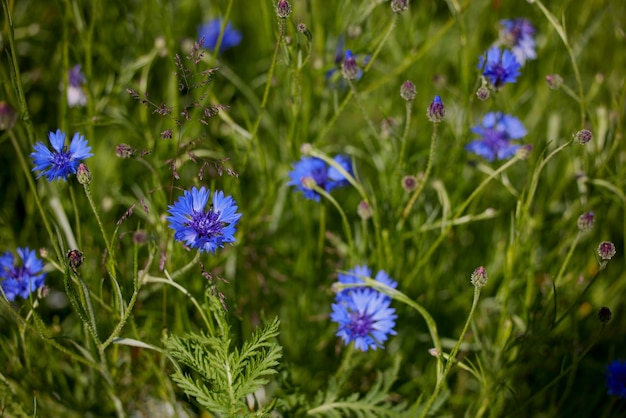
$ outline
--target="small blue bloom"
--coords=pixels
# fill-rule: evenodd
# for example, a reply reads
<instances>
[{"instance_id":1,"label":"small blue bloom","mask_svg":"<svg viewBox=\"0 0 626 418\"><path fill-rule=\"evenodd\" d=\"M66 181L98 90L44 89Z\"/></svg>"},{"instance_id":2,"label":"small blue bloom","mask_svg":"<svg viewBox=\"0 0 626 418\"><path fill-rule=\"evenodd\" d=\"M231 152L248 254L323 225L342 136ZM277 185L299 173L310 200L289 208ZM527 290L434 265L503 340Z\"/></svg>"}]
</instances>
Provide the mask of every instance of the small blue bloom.
<instances>
[{"instance_id":1,"label":"small blue bloom","mask_svg":"<svg viewBox=\"0 0 626 418\"><path fill-rule=\"evenodd\" d=\"M608 364L605 374L606 378L606 384L608 388L608 395L615 395L626 400L626 361L622 360L615 360Z\"/></svg>"},{"instance_id":2,"label":"small blue bloom","mask_svg":"<svg viewBox=\"0 0 626 418\"><path fill-rule=\"evenodd\" d=\"M501 159L507 159L513 156L521 145L511 144L510 140L519 139L525 136L527 132L520 120L512 116L504 114L501 112L490 112L483 117L482 125L475 126L470 130L482 138L479 140L475 140L466 145L467 150L483 157L490 161Z\"/></svg>"},{"instance_id":3,"label":"small blue bloom","mask_svg":"<svg viewBox=\"0 0 626 418\"><path fill-rule=\"evenodd\" d=\"M21 265L17 265L15 258L11 252L5 252L0 257L0 277L2 280L1 285L6 297L10 301L14 301L17 296L26 299L29 297L30 293L35 291L44 285L44 280L46 273L43 272L43 265L42 261L38 259L35 252L27 247L17 249L18 256L22 260Z\"/></svg>"},{"instance_id":4,"label":"small blue bloom","mask_svg":"<svg viewBox=\"0 0 626 418\"><path fill-rule=\"evenodd\" d=\"M521 65L511 51L506 49L502 51L497 47L492 47L487 52L487 56L486 61L483 55L481 56L478 66L479 69L483 69L483 74L491 83L495 88L499 88L505 83L514 83L520 74Z\"/></svg>"},{"instance_id":5,"label":"small blue bloom","mask_svg":"<svg viewBox=\"0 0 626 418\"><path fill-rule=\"evenodd\" d=\"M81 71L81 65L77 64L70 70L69 75L69 81L67 91L67 102L70 107L81 107L87 105L87 98L83 90L82 86L86 81L85 77Z\"/></svg>"},{"instance_id":6,"label":"small blue bloom","mask_svg":"<svg viewBox=\"0 0 626 418\"><path fill-rule=\"evenodd\" d=\"M211 51L215 50L223 24L223 19L216 18L203 25L199 26L198 31L198 37L199 41L204 38L203 46ZM242 34L231 26L230 22L227 22L220 47L221 52L236 46L239 45L242 39Z\"/></svg>"},{"instance_id":7,"label":"small blue bloom","mask_svg":"<svg viewBox=\"0 0 626 418\"><path fill-rule=\"evenodd\" d=\"M166 218L170 223L170 228L175 231L175 239L183 242L188 246L204 252L214 253L218 247L224 247L224 243L230 243L235 242L235 226L242 215L236 212L238 208L231 196L225 197L223 191L214 191L212 203L206 211L210 191L203 187L199 190L195 187L190 191L185 191L178 201L168 206L170 216Z\"/></svg>"},{"instance_id":8,"label":"small blue bloom","mask_svg":"<svg viewBox=\"0 0 626 418\"><path fill-rule=\"evenodd\" d=\"M535 35L535 29L531 22L523 18L500 20L500 39L501 43L510 48L515 56L518 62L523 65L526 60L536 59L534 33Z\"/></svg>"},{"instance_id":9,"label":"small blue bloom","mask_svg":"<svg viewBox=\"0 0 626 418\"><path fill-rule=\"evenodd\" d=\"M301 191L307 199L320 201L320 195L315 190L306 187L303 183L306 179L310 179L314 180L316 185L328 192L335 188L344 186L349 184L342 174L336 169L327 165L323 160L313 157L303 157L297 163L293 164L293 170L289 172L290 181L287 185L295 186L297 190ZM352 173L351 160L347 157L338 155L333 159L339 164L349 173Z\"/></svg>"},{"instance_id":10,"label":"small blue bloom","mask_svg":"<svg viewBox=\"0 0 626 418\"><path fill-rule=\"evenodd\" d=\"M347 274L341 273L338 274L338 282L348 284L359 283L364 283L363 277L372 277L372 271L367 265L356 265L353 269L349 270ZM373 279L387 286L395 289L397 287L398 283L390 277L384 270L380 270ZM350 293L357 288L347 288L338 292L336 296L336 301L344 301L348 298ZM383 295L387 297L389 296Z\"/></svg>"},{"instance_id":11,"label":"small blue bloom","mask_svg":"<svg viewBox=\"0 0 626 418\"><path fill-rule=\"evenodd\" d=\"M383 294L372 289L356 289L350 293L348 298L344 301L339 301L332 306L331 320L338 323L339 327L336 335L344 340L345 344L354 343L356 348L362 351L380 348L390 335L395 335L394 327L396 318L395 309L390 308L391 299Z\"/></svg>"},{"instance_id":12,"label":"small blue bloom","mask_svg":"<svg viewBox=\"0 0 626 418\"><path fill-rule=\"evenodd\" d=\"M70 143L69 150L65 146L65 140L66 134L58 129L56 133L52 132L49 133L49 140L52 146L53 150L51 150L41 142L37 142L34 146L35 152L30 154L35 166L31 171L40 171L38 178L45 175L48 181L61 179L63 180L72 173L76 173L77 168L83 160L92 156L91 149L87 142L82 135L75 133Z\"/></svg>"}]
</instances>

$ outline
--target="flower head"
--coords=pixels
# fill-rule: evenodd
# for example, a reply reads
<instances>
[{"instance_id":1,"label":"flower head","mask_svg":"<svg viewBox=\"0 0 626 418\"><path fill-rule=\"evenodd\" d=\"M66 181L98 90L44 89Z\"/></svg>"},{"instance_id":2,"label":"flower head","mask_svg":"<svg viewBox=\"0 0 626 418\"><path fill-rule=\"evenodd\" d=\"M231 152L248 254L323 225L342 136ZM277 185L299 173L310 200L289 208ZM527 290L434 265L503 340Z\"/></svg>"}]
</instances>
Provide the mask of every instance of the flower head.
<instances>
[{"instance_id":1,"label":"flower head","mask_svg":"<svg viewBox=\"0 0 626 418\"><path fill-rule=\"evenodd\" d=\"M388 336L397 334L394 330L396 316L395 309L390 308L391 299L383 294L372 289L356 289L349 294L347 298L332 305L331 320L339 324L336 335L342 338L346 344L354 342L356 348L362 351L379 348L387 340Z\"/></svg>"},{"instance_id":2,"label":"flower head","mask_svg":"<svg viewBox=\"0 0 626 418\"><path fill-rule=\"evenodd\" d=\"M37 142L34 146L34 152L30 154L35 166L31 171L40 171L38 178L45 175L49 182L61 178L64 182L66 177L72 173L76 173L79 165L83 160L92 156L91 149L84 137L78 133L75 133L70 143L69 150L65 145L65 133L58 130L49 134L49 140L53 149L51 150L41 142Z\"/></svg>"},{"instance_id":3,"label":"flower head","mask_svg":"<svg viewBox=\"0 0 626 418\"><path fill-rule=\"evenodd\" d=\"M11 252L5 252L0 257L0 277L2 281L0 284L8 300L13 301L18 296L27 299L30 293L37 290L44 285L44 280L46 273L42 272L43 268L43 262L37 258L35 251L27 248L17 248L17 253L22 262L18 263Z\"/></svg>"},{"instance_id":4,"label":"flower head","mask_svg":"<svg viewBox=\"0 0 626 418\"><path fill-rule=\"evenodd\" d=\"M223 19L215 18L203 25L199 26L198 33L199 42L204 39L202 46L212 51L216 49L219 37L222 29ZM228 22L225 27L220 47L220 50L223 51L238 45L242 39L242 34L231 26L230 22Z\"/></svg>"},{"instance_id":5,"label":"flower head","mask_svg":"<svg viewBox=\"0 0 626 418\"><path fill-rule=\"evenodd\" d=\"M416 96L417 92L417 91L416 87L413 82L409 80L406 80L401 86L400 91L400 95L404 100L408 102L414 100Z\"/></svg>"},{"instance_id":6,"label":"flower head","mask_svg":"<svg viewBox=\"0 0 626 418\"><path fill-rule=\"evenodd\" d=\"M348 55L355 61L353 64L356 68L356 73L353 80L358 80L362 78L363 74L362 68L368 64L371 57L369 55L361 54L353 54L350 50L344 51L344 37L339 37L334 55L333 62L334 67L326 71L325 77L330 87L340 90L347 88L346 78L343 75L343 65L347 55Z\"/></svg>"},{"instance_id":7,"label":"flower head","mask_svg":"<svg viewBox=\"0 0 626 418\"><path fill-rule=\"evenodd\" d=\"M580 215L577 221L577 225L580 231L588 231L592 229L594 225L595 221L594 213L590 211Z\"/></svg>"},{"instance_id":8,"label":"flower head","mask_svg":"<svg viewBox=\"0 0 626 418\"><path fill-rule=\"evenodd\" d=\"M615 360L608 364L605 374L606 378L606 384L608 388L608 395L615 395L626 400L626 361L622 360Z\"/></svg>"},{"instance_id":9,"label":"flower head","mask_svg":"<svg viewBox=\"0 0 626 418\"><path fill-rule=\"evenodd\" d=\"M599 257L603 260L609 260L614 257L616 253L616 249L615 246L612 242L606 241L604 241L599 244L598 249L598 253Z\"/></svg>"},{"instance_id":10,"label":"flower head","mask_svg":"<svg viewBox=\"0 0 626 418\"><path fill-rule=\"evenodd\" d=\"M518 61L515 56L510 50L504 49L503 51L496 47L492 47L487 52L487 58L481 55L478 67L479 69L483 69L483 74L491 83L496 89L501 87L505 83L511 83L515 82L520 73L521 64Z\"/></svg>"},{"instance_id":11,"label":"flower head","mask_svg":"<svg viewBox=\"0 0 626 418\"><path fill-rule=\"evenodd\" d=\"M289 172L290 181L288 185L295 186L297 190L301 191L307 199L320 201L320 194L308 185L316 185L328 192L335 188L344 186L349 183L342 174L335 167L330 167L322 160L318 158L304 156L297 163L293 164L293 170ZM345 156L339 155L334 158L337 163L343 167L348 173L352 173L352 166L349 158Z\"/></svg>"},{"instance_id":12,"label":"flower head","mask_svg":"<svg viewBox=\"0 0 626 418\"><path fill-rule=\"evenodd\" d=\"M81 107L87 105L87 98L84 91L83 92L82 86L86 81L85 77L81 71L81 65L77 64L69 71L69 81L67 91L67 102L70 107Z\"/></svg>"},{"instance_id":13,"label":"flower head","mask_svg":"<svg viewBox=\"0 0 626 418\"><path fill-rule=\"evenodd\" d=\"M175 231L175 239L183 242L189 247L212 253L219 247L223 248L225 243L231 243L235 241L234 235L236 231L235 226L242 215L236 212L238 208L231 196L225 197L223 191L214 191L211 205L206 209L209 198L210 191L202 186L199 190L195 187L190 191L185 191L183 196L172 205L168 206L170 216L166 218L170 223L170 228Z\"/></svg>"},{"instance_id":14,"label":"flower head","mask_svg":"<svg viewBox=\"0 0 626 418\"><path fill-rule=\"evenodd\" d=\"M536 58L534 33L535 35L535 28L529 20L522 18L506 19L500 21L500 40L502 44L511 49L518 62L523 65L526 60L531 60Z\"/></svg>"},{"instance_id":15,"label":"flower head","mask_svg":"<svg viewBox=\"0 0 626 418\"><path fill-rule=\"evenodd\" d=\"M472 132L480 136L481 140L475 140L466 145L467 150L483 157L490 161L498 159L507 159L513 156L521 145L510 144L510 140L519 139L525 136L527 132L520 120L512 116L504 114L501 112L490 112L483 117L482 125L473 126Z\"/></svg>"},{"instance_id":16,"label":"flower head","mask_svg":"<svg viewBox=\"0 0 626 418\"><path fill-rule=\"evenodd\" d=\"M440 96L436 95L427 110L427 116L429 120L433 123L438 124L444 119L445 115L445 108Z\"/></svg>"},{"instance_id":17,"label":"flower head","mask_svg":"<svg viewBox=\"0 0 626 418\"><path fill-rule=\"evenodd\" d=\"M351 50L345 50L345 58L342 65L342 73L345 78L351 80L356 79L359 74L360 70Z\"/></svg>"}]
</instances>

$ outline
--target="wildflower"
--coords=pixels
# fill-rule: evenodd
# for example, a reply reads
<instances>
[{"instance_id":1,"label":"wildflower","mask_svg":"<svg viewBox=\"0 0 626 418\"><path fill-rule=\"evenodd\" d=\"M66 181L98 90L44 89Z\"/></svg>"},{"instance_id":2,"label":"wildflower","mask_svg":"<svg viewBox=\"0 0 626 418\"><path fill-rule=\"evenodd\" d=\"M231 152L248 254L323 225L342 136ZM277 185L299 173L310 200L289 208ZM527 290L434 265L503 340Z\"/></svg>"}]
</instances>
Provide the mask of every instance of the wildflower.
<instances>
[{"instance_id":1,"label":"wildflower","mask_svg":"<svg viewBox=\"0 0 626 418\"><path fill-rule=\"evenodd\" d=\"M353 55L351 50L345 50L345 58L342 65L342 73L345 78L351 80L356 79L359 74L360 69L359 68Z\"/></svg>"},{"instance_id":2,"label":"wildflower","mask_svg":"<svg viewBox=\"0 0 626 418\"><path fill-rule=\"evenodd\" d=\"M60 179L64 180L71 173L76 173L79 165L83 160L92 156L91 149L84 137L78 133L75 133L68 148L64 146L66 134L57 129L56 133L52 132L49 133L49 140L52 145L52 151L41 142L37 142L34 146L35 152L30 154L35 166L31 171L41 171L37 178L41 178L44 174L49 181Z\"/></svg>"},{"instance_id":3,"label":"wildflower","mask_svg":"<svg viewBox=\"0 0 626 418\"><path fill-rule=\"evenodd\" d=\"M587 129L583 129L579 131L574 135L574 139L580 143L582 145L583 145L591 141L593 137L593 135L591 131Z\"/></svg>"},{"instance_id":4,"label":"wildflower","mask_svg":"<svg viewBox=\"0 0 626 418\"><path fill-rule=\"evenodd\" d=\"M81 64L77 64L69 71L69 81L67 91L67 102L70 107L84 107L87 103L87 98L83 89L82 86L86 81L85 76L81 73Z\"/></svg>"},{"instance_id":5,"label":"wildflower","mask_svg":"<svg viewBox=\"0 0 626 418\"><path fill-rule=\"evenodd\" d=\"M577 225L580 231L588 231L592 229L593 228L595 219L594 218L594 213L590 211L591 212L582 213L584 214L580 215L577 221Z\"/></svg>"},{"instance_id":6,"label":"wildflower","mask_svg":"<svg viewBox=\"0 0 626 418\"><path fill-rule=\"evenodd\" d=\"M517 60L522 66L526 60L531 60L536 58L534 33L535 35L535 28L529 20L522 18L500 20L500 40L502 44L511 49Z\"/></svg>"},{"instance_id":7,"label":"wildflower","mask_svg":"<svg viewBox=\"0 0 626 418\"><path fill-rule=\"evenodd\" d=\"M400 95L404 100L408 102L413 100L416 96L417 92L416 87L410 80L406 80L402 85L400 91Z\"/></svg>"},{"instance_id":8,"label":"wildflower","mask_svg":"<svg viewBox=\"0 0 626 418\"><path fill-rule=\"evenodd\" d=\"M598 254L601 259L606 260L610 260L616 253L615 245L611 242L607 241L604 241L599 244L598 249Z\"/></svg>"},{"instance_id":9,"label":"wildflower","mask_svg":"<svg viewBox=\"0 0 626 418\"><path fill-rule=\"evenodd\" d=\"M36 291L44 285L44 280L46 273L43 272L43 262L37 258L35 251L27 248L17 248L17 253L22 261L21 265L18 265L12 253L7 251L0 256L0 277L2 281L0 284L8 301L14 301L17 296L27 299L30 293Z\"/></svg>"},{"instance_id":10,"label":"wildflower","mask_svg":"<svg viewBox=\"0 0 626 418\"><path fill-rule=\"evenodd\" d=\"M289 173L290 181L288 185L296 186L297 190L301 191L307 199L320 201L320 195L312 188L316 185L328 192L335 188L347 185L348 183L344 176L334 167L330 167L321 159L314 157L302 157L301 160L293 165L293 170ZM348 173L352 173L352 169L350 161L348 157L337 155L334 160L343 167Z\"/></svg>"},{"instance_id":11,"label":"wildflower","mask_svg":"<svg viewBox=\"0 0 626 418\"><path fill-rule=\"evenodd\" d=\"M517 60L515 56L511 51L506 49L502 51L497 47L492 47L487 52L487 58L481 55L478 67L479 69L483 69L483 74L497 90L499 88L505 83L511 83L515 82L520 73L521 64Z\"/></svg>"},{"instance_id":12,"label":"wildflower","mask_svg":"<svg viewBox=\"0 0 626 418\"><path fill-rule=\"evenodd\" d=\"M433 100L429 106L427 110L427 116L429 120L433 123L438 124L444 119L445 115L445 108L441 100L440 96L435 96Z\"/></svg>"},{"instance_id":13,"label":"wildflower","mask_svg":"<svg viewBox=\"0 0 626 418\"><path fill-rule=\"evenodd\" d=\"M471 275L470 280L473 286L478 287L476 288L481 288L485 286L488 280L486 270L483 266L479 266L481 267L476 268L472 274Z\"/></svg>"},{"instance_id":14,"label":"wildflower","mask_svg":"<svg viewBox=\"0 0 626 418\"><path fill-rule=\"evenodd\" d=\"M372 277L372 271L367 265L356 265L353 269L349 270L347 274L341 273L338 274L338 280L340 283L351 284L363 284L365 283L362 277ZM383 270L379 270L374 278L374 280L387 286L395 289L397 287L398 283L394 280ZM346 288L337 293L336 298L337 301L345 301L349 294L353 292L356 288Z\"/></svg>"},{"instance_id":15,"label":"wildflower","mask_svg":"<svg viewBox=\"0 0 626 418\"><path fill-rule=\"evenodd\" d=\"M18 114L10 105L3 101L0 101L0 131L12 129L17 121Z\"/></svg>"},{"instance_id":16,"label":"wildflower","mask_svg":"<svg viewBox=\"0 0 626 418\"><path fill-rule=\"evenodd\" d=\"M498 159L506 159L512 157L516 152L520 145L511 144L510 141L524 137L527 133L521 121L515 117L498 112L490 112L485 115L481 125L474 126L470 131L481 136L481 140L475 140L466 145L467 150L483 157L490 161Z\"/></svg>"},{"instance_id":17,"label":"wildflower","mask_svg":"<svg viewBox=\"0 0 626 418\"><path fill-rule=\"evenodd\" d=\"M175 238L190 247L201 251L214 253L218 247L224 247L224 243L231 243L235 241L235 226L242 215L236 212L238 208L231 196L225 197L223 191L214 191L212 202L208 210L204 209L208 203L210 191L203 187L199 190L195 187L190 191L185 191L183 196L173 205L168 206L170 216L166 218L170 223L170 228L175 231Z\"/></svg>"},{"instance_id":18,"label":"wildflower","mask_svg":"<svg viewBox=\"0 0 626 418\"><path fill-rule=\"evenodd\" d=\"M199 42L203 39L202 46L212 51L216 49L219 37L222 30L223 19L215 18L203 25L199 26L198 31ZM220 50L223 51L236 46L242 41L242 34L231 26L230 22L228 22L224 29L222 40L220 46Z\"/></svg>"},{"instance_id":19,"label":"wildflower","mask_svg":"<svg viewBox=\"0 0 626 418\"><path fill-rule=\"evenodd\" d=\"M612 316L612 313L609 307L601 307L598 313L598 318L601 323L605 324L609 322Z\"/></svg>"},{"instance_id":20,"label":"wildflower","mask_svg":"<svg viewBox=\"0 0 626 418\"><path fill-rule=\"evenodd\" d=\"M395 335L394 327L396 318L395 309L390 308L391 299L379 292L369 289L355 289L345 301L339 301L332 306L331 320L339 324L336 335L342 338L346 344L354 342L356 348L362 351L380 348L390 335Z\"/></svg>"},{"instance_id":21,"label":"wildflower","mask_svg":"<svg viewBox=\"0 0 626 418\"><path fill-rule=\"evenodd\" d=\"M288 17L291 12L291 6L288 1L284 0L279 0L276 7L276 12L279 17L284 19Z\"/></svg>"},{"instance_id":22,"label":"wildflower","mask_svg":"<svg viewBox=\"0 0 626 418\"><path fill-rule=\"evenodd\" d=\"M626 400L626 361L620 360L615 360L608 364L605 374L606 378L606 384L608 388L608 395L615 395Z\"/></svg>"}]
</instances>

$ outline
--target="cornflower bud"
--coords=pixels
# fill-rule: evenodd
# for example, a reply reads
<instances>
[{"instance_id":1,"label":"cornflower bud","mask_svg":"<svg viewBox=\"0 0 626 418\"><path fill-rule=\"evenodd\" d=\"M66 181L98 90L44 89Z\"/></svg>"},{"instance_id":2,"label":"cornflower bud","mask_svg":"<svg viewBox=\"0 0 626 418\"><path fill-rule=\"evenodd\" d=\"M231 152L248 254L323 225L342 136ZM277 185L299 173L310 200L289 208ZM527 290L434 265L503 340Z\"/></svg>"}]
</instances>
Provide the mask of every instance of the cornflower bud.
<instances>
[{"instance_id":1,"label":"cornflower bud","mask_svg":"<svg viewBox=\"0 0 626 418\"><path fill-rule=\"evenodd\" d=\"M84 261L84 256L82 252L76 249L71 249L73 250L69 250L66 256L68 260L69 266L74 271L82 265Z\"/></svg>"},{"instance_id":2,"label":"cornflower bud","mask_svg":"<svg viewBox=\"0 0 626 418\"><path fill-rule=\"evenodd\" d=\"M598 313L598 318L601 323L604 324L608 323L611 320L612 314L611 310L607 307L601 307Z\"/></svg>"},{"instance_id":3,"label":"cornflower bud","mask_svg":"<svg viewBox=\"0 0 626 418\"><path fill-rule=\"evenodd\" d=\"M276 7L276 12L279 17L284 19L288 17L291 12L291 7L288 1L286 0L279 0Z\"/></svg>"},{"instance_id":4,"label":"cornflower bud","mask_svg":"<svg viewBox=\"0 0 626 418\"><path fill-rule=\"evenodd\" d=\"M477 89L476 94L477 98L482 101L487 100L490 96L490 92L487 86L483 85Z\"/></svg>"},{"instance_id":5,"label":"cornflower bud","mask_svg":"<svg viewBox=\"0 0 626 418\"><path fill-rule=\"evenodd\" d=\"M577 132L574 136L575 139L582 145L586 144L587 143L592 140L593 136L592 132L590 130L586 129L582 129Z\"/></svg>"},{"instance_id":6,"label":"cornflower bud","mask_svg":"<svg viewBox=\"0 0 626 418\"><path fill-rule=\"evenodd\" d=\"M598 249L598 254L602 260L610 260L616 253L615 245L611 242L607 241L604 241L599 244Z\"/></svg>"},{"instance_id":7,"label":"cornflower bud","mask_svg":"<svg viewBox=\"0 0 626 418\"><path fill-rule=\"evenodd\" d=\"M0 131L12 129L16 123L18 114L10 105L3 101L0 101Z\"/></svg>"},{"instance_id":8,"label":"cornflower bud","mask_svg":"<svg viewBox=\"0 0 626 418\"><path fill-rule=\"evenodd\" d=\"M477 267L471 275L470 280L472 284L473 285L478 288L480 288L486 285L487 281L487 276L486 269L483 266Z\"/></svg>"},{"instance_id":9,"label":"cornflower bud","mask_svg":"<svg viewBox=\"0 0 626 418\"><path fill-rule=\"evenodd\" d=\"M345 58L342 65L342 73L345 78L351 80L355 79L357 77L359 69L355 59L354 58L351 50L345 50Z\"/></svg>"},{"instance_id":10,"label":"cornflower bud","mask_svg":"<svg viewBox=\"0 0 626 418\"><path fill-rule=\"evenodd\" d=\"M563 81L562 77L557 74L550 74L546 76L546 82L547 82L550 89L557 90L561 87Z\"/></svg>"},{"instance_id":11,"label":"cornflower bud","mask_svg":"<svg viewBox=\"0 0 626 418\"><path fill-rule=\"evenodd\" d=\"M370 206L367 202L363 200L359 204L357 208L357 213L361 218L361 219L365 220L369 219L372 215L372 210Z\"/></svg>"},{"instance_id":12,"label":"cornflower bud","mask_svg":"<svg viewBox=\"0 0 626 418\"><path fill-rule=\"evenodd\" d=\"M592 229L594 225L595 220L594 218L594 213L592 211L584 213L578 217L577 225L580 231L588 231Z\"/></svg>"},{"instance_id":13,"label":"cornflower bud","mask_svg":"<svg viewBox=\"0 0 626 418\"><path fill-rule=\"evenodd\" d=\"M408 6L409 0L392 0L391 3L391 8L394 13L401 13L407 10Z\"/></svg>"},{"instance_id":14,"label":"cornflower bud","mask_svg":"<svg viewBox=\"0 0 626 418\"><path fill-rule=\"evenodd\" d=\"M413 101L416 96L417 92L416 87L410 80L406 80L402 85L400 90L400 94L403 99L408 102L409 101Z\"/></svg>"},{"instance_id":15,"label":"cornflower bud","mask_svg":"<svg viewBox=\"0 0 626 418\"><path fill-rule=\"evenodd\" d=\"M418 182L416 177L412 175L408 175L402 178L402 187L406 192L410 192L414 191L417 187Z\"/></svg>"},{"instance_id":16,"label":"cornflower bud","mask_svg":"<svg viewBox=\"0 0 626 418\"><path fill-rule=\"evenodd\" d=\"M427 111L427 116L429 120L433 123L438 124L444 119L445 115L445 108L441 100L440 96L436 95L434 98L429 107Z\"/></svg>"},{"instance_id":17,"label":"cornflower bud","mask_svg":"<svg viewBox=\"0 0 626 418\"><path fill-rule=\"evenodd\" d=\"M76 177L79 183L85 185L83 184L88 184L90 183L92 178L90 170L88 169L84 163L82 163L77 167Z\"/></svg>"}]
</instances>

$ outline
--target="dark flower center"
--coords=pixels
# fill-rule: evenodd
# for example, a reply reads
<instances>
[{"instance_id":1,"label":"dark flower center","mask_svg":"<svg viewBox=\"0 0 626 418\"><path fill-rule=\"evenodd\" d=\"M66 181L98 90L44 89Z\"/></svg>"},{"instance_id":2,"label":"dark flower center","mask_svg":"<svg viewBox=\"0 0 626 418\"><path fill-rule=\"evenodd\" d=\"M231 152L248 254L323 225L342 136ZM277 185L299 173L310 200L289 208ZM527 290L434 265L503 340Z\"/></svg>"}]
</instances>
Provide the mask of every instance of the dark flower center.
<instances>
[{"instance_id":1,"label":"dark flower center","mask_svg":"<svg viewBox=\"0 0 626 418\"><path fill-rule=\"evenodd\" d=\"M191 227L196 231L200 239L205 238L209 238L222 235L222 230L223 226L221 222L219 222L219 214L210 210L207 212L203 212L193 211L192 216Z\"/></svg>"},{"instance_id":2,"label":"dark flower center","mask_svg":"<svg viewBox=\"0 0 626 418\"><path fill-rule=\"evenodd\" d=\"M53 153L52 158L52 163L55 167L59 168L63 168L67 166L70 162L71 160L71 156L70 152L65 149L63 151L55 153Z\"/></svg>"},{"instance_id":3,"label":"dark flower center","mask_svg":"<svg viewBox=\"0 0 626 418\"><path fill-rule=\"evenodd\" d=\"M353 312L351 315L352 319L348 327L351 333L355 334L361 337L367 336L372 330L373 320L368 314L364 313Z\"/></svg>"}]
</instances>

